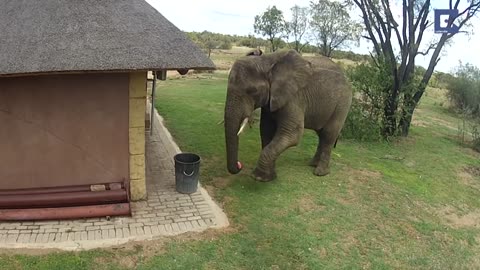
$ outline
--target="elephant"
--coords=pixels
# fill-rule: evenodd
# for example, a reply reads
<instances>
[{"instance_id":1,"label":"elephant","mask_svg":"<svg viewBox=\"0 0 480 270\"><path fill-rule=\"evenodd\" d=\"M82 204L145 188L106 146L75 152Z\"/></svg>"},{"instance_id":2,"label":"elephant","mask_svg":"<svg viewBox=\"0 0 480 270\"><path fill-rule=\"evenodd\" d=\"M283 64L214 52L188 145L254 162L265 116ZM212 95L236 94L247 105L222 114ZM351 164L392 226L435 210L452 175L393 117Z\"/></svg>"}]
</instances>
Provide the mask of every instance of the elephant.
<instances>
[{"instance_id":1,"label":"elephant","mask_svg":"<svg viewBox=\"0 0 480 270\"><path fill-rule=\"evenodd\" d=\"M336 144L350 109L352 101L352 92L351 87L340 67L327 57L318 57L308 60L300 54L294 50L286 50L265 54L257 50L239 58L233 64L229 72L224 115L224 125L227 161L227 168L230 174L238 174L244 165L238 160L239 137L256 109L261 108L260 117L260 123L261 151L255 168L252 173L255 180L267 182L276 179L275 161L285 150L298 144L303 135L304 129L314 130L318 136L319 141L316 152L310 162L311 166L315 167L313 173L318 176L323 176L330 173L329 163L332 149Z\"/></svg>"}]
</instances>

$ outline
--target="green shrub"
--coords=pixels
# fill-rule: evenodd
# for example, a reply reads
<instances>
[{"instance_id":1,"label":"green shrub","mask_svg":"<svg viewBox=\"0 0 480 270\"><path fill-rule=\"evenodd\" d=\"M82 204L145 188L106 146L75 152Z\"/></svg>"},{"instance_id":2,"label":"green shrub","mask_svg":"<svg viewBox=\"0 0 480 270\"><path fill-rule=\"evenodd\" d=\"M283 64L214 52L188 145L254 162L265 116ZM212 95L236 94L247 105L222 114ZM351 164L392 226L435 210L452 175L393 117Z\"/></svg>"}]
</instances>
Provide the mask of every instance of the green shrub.
<instances>
[{"instance_id":1,"label":"green shrub","mask_svg":"<svg viewBox=\"0 0 480 270\"><path fill-rule=\"evenodd\" d=\"M472 65L468 64L462 65L460 62L460 66L456 69L455 77L450 78L447 84L448 92L448 97L451 102L456 109L474 116L480 116L480 69Z\"/></svg>"},{"instance_id":2,"label":"green shrub","mask_svg":"<svg viewBox=\"0 0 480 270\"><path fill-rule=\"evenodd\" d=\"M352 85L354 95L351 108L342 133L342 137L365 141L378 141L382 139L383 107L385 103L385 89L389 89L391 83L388 79L388 75L384 74L385 70L371 63L363 63L355 67L351 67L347 69L346 73Z\"/></svg>"},{"instance_id":3,"label":"green shrub","mask_svg":"<svg viewBox=\"0 0 480 270\"><path fill-rule=\"evenodd\" d=\"M342 131L342 136L343 138L359 140L360 141L379 141L382 139L381 132L381 121L377 118L369 116L369 110L365 108L359 100L354 98L352 102L351 108Z\"/></svg>"}]
</instances>

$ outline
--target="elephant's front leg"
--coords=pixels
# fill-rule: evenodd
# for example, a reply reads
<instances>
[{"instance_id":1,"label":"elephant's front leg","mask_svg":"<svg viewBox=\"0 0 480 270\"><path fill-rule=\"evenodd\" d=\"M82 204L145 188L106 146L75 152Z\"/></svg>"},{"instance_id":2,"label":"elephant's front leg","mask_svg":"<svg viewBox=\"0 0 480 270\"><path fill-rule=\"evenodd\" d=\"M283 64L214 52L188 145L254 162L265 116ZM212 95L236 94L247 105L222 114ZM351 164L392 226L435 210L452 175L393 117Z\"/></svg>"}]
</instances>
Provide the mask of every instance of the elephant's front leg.
<instances>
[{"instance_id":1,"label":"elephant's front leg","mask_svg":"<svg viewBox=\"0 0 480 270\"><path fill-rule=\"evenodd\" d=\"M257 166L254 170L253 173L254 178L259 181L270 181L276 179L275 164L276 160L284 151L290 147L297 145L303 133L303 124L301 127L298 122L293 125L289 126L278 127L276 132L271 142L263 148L258 161Z\"/></svg>"}]
</instances>

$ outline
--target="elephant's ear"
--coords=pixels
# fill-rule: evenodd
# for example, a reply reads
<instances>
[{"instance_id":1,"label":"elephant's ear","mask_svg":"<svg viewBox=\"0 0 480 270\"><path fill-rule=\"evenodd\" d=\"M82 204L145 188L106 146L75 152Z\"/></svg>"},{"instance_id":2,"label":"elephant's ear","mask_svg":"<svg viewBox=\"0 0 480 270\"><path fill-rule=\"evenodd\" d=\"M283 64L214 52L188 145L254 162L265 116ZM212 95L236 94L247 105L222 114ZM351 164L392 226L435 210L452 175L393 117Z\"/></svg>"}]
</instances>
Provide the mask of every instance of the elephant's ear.
<instances>
[{"instance_id":1,"label":"elephant's ear","mask_svg":"<svg viewBox=\"0 0 480 270\"><path fill-rule=\"evenodd\" d=\"M306 87L312 73L311 67L311 63L305 60L300 54L293 50L289 50L285 55L280 57L271 67L269 72L270 90L270 96L269 103L271 111L275 111L286 105L291 100L294 98L298 91Z\"/></svg>"}]
</instances>

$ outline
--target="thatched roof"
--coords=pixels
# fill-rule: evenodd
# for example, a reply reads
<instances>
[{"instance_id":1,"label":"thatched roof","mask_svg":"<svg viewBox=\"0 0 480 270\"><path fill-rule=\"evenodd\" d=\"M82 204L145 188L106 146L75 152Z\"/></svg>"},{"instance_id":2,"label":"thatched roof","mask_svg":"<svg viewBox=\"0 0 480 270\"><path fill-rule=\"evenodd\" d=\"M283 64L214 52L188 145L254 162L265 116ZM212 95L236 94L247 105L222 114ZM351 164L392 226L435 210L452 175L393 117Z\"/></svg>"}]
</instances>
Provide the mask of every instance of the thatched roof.
<instances>
[{"instance_id":1,"label":"thatched roof","mask_svg":"<svg viewBox=\"0 0 480 270\"><path fill-rule=\"evenodd\" d=\"M180 69L213 69L215 64L183 33L144 0L2 0L0 7L0 75L7 75L37 73L90 71L110 71Z\"/></svg>"}]
</instances>

